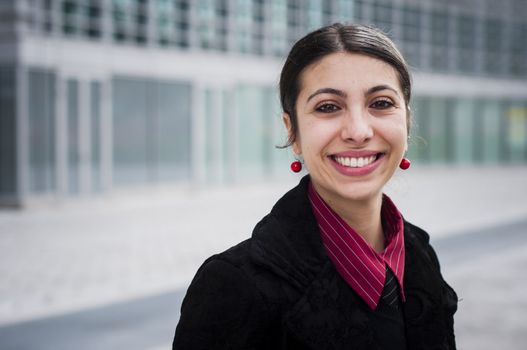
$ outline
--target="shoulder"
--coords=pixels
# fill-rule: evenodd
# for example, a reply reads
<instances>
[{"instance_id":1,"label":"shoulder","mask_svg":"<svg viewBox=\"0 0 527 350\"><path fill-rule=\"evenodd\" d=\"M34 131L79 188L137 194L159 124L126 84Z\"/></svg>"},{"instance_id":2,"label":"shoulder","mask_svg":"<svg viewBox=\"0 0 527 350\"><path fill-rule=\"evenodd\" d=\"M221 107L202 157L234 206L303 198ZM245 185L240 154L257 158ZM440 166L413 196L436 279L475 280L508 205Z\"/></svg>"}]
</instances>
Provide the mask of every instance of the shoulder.
<instances>
[{"instance_id":1,"label":"shoulder","mask_svg":"<svg viewBox=\"0 0 527 350\"><path fill-rule=\"evenodd\" d=\"M240 349L252 344L256 350L258 343L265 343L265 335L271 332L270 328L272 316L271 309L245 268L244 256L250 241L246 241L222 253L211 257L204 262L197 272L188 289L181 308L181 314L174 340L173 347L180 349Z\"/></svg>"},{"instance_id":2,"label":"shoulder","mask_svg":"<svg viewBox=\"0 0 527 350\"><path fill-rule=\"evenodd\" d=\"M429 235L426 231L419 227L405 220L404 223L404 230L405 238L413 241L418 244L424 245L428 245L430 240L430 236Z\"/></svg>"},{"instance_id":3,"label":"shoulder","mask_svg":"<svg viewBox=\"0 0 527 350\"><path fill-rule=\"evenodd\" d=\"M436 253L430 243L430 236L426 231L419 227L405 220L404 223L404 228L405 244L407 253L421 256L427 260L432 266L438 270L440 269L439 261Z\"/></svg>"}]
</instances>

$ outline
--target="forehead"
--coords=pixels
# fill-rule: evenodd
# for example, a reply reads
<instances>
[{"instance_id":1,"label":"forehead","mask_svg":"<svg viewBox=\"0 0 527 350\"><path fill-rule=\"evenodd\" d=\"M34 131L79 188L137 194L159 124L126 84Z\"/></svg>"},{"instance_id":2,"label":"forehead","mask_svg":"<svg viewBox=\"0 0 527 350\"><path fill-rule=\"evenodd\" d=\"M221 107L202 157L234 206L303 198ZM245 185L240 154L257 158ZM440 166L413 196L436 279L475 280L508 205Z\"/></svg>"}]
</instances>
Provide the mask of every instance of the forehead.
<instances>
[{"instance_id":1,"label":"forehead","mask_svg":"<svg viewBox=\"0 0 527 350\"><path fill-rule=\"evenodd\" d=\"M321 87L328 87L337 88L345 91L349 91L356 88L361 90L369 88L373 86L387 84L400 91L398 75L395 69L387 63L379 59L362 54L348 53L333 53L310 65L301 73L301 94L310 91L315 90Z\"/></svg>"}]
</instances>

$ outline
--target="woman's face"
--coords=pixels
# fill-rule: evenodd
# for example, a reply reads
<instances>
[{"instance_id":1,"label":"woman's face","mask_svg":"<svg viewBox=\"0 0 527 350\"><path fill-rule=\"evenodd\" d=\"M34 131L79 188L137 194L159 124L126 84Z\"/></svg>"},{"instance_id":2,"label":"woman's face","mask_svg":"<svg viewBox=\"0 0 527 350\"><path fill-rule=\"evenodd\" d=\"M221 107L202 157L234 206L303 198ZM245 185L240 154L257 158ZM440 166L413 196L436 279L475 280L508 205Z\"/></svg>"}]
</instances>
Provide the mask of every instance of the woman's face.
<instances>
[{"instance_id":1,"label":"woman's face","mask_svg":"<svg viewBox=\"0 0 527 350\"><path fill-rule=\"evenodd\" d=\"M388 64L380 60L361 54L335 53L327 56L306 68L301 75L301 89L296 104L298 123L298 131L293 149L296 154L302 155L316 190L328 203L344 203L349 200L360 201L379 198L383 187L393 174L407 148L406 107L396 71ZM283 119L290 131L290 122L287 113Z\"/></svg>"}]
</instances>

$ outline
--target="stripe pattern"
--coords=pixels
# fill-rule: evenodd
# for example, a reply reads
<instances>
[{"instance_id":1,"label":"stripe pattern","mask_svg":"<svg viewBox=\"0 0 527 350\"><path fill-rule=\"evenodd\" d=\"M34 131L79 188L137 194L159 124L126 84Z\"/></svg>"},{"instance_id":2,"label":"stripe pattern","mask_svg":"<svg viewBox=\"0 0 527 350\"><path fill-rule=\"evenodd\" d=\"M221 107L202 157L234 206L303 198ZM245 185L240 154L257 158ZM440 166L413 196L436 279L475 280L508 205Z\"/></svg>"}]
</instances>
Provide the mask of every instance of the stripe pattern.
<instances>
[{"instance_id":1,"label":"stripe pattern","mask_svg":"<svg viewBox=\"0 0 527 350\"><path fill-rule=\"evenodd\" d=\"M387 305L397 308L398 304L399 297L398 286L397 280L394 275L390 268L386 267L386 279L384 287L382 294L382 298Z\"/></svg>"},{"instance_id":2,"label":"stripe pattern","mask_svg":"<svg viewBox=\"0 0 527 350\"><path fill-rule=\"evenodd\" d=\"M382 295L387 276L386 270L388 266L393 272L394 278L399 284L402 301L405 301L403 285L405 256L404 241L404 228L402 216L388 196L384 195L381 212L381 216L386 242L384 251L380 253L376 252L370 244L341 218L338 214L333 211L310 184L308 194L316 220L319 226L322 240L328 254L336 269L341 276L372 310L376 309Z\"/></svg>"}]
</instances>

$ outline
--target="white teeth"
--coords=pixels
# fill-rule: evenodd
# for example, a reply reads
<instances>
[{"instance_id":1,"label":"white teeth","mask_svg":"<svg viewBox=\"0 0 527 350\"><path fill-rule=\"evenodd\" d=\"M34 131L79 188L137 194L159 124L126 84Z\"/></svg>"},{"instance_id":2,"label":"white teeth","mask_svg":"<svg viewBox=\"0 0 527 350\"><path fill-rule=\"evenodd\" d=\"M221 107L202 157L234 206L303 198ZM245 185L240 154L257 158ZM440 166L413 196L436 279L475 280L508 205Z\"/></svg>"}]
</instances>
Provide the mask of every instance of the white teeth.
<instances>
[{"instance_id":1,"label":"white teeth","mask_svg":"<svg viewBox=\"0 0 527 350\"><path fill-rule=\"evenodd\" d=\"M359 158L351 157L334 157L334 158L339 164L344 166L356 168L360 168L368 165L375 161L376 157L377 156L372 156L368 157L357 157Z\"/></svg>"}]
</instances>

